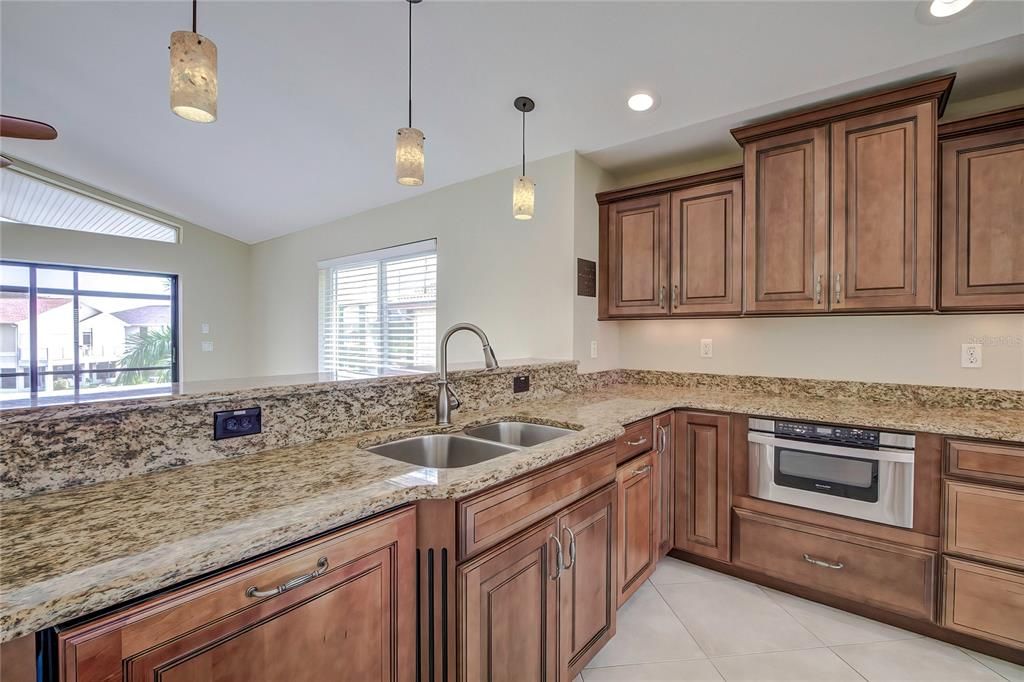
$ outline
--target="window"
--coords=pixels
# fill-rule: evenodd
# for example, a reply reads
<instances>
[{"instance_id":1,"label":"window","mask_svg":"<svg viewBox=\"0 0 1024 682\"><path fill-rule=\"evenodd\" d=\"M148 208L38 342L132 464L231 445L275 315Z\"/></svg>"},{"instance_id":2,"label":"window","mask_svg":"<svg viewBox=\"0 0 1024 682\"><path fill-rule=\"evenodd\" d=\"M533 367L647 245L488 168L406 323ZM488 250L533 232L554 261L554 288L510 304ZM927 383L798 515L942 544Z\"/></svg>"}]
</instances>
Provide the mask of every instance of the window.
<instances>
[{"instance_id":1,"label":"window","mask_svg":"<svg viewBox=\"0 0 1024 682\"><path fill-rule=\"evenodd\" d=\"M105 399L169 392L171 383L177 381L177 277L172 275L0 261L0 399L0 407L16 407L61 402L81 398Z\"/></svg>"},{"instance_id":2,"label":"window","mask_svg":"<svg viewBox=\"0 0 1024 682\"><path fill-rule=\"evenodd\" d=\"M319 370L339 378L353 378L433 371L435 363L436 328L436 240L429 240L319 263Z\"/></svg>"}]
</instances>

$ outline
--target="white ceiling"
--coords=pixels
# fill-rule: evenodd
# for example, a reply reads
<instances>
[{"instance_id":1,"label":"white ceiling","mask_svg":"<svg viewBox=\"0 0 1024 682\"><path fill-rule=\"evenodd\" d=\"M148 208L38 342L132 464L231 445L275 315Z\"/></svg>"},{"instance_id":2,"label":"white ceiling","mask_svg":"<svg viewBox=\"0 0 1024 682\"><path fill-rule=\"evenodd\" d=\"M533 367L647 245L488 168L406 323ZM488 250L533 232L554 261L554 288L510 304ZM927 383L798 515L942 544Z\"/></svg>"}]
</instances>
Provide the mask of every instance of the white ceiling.
<instances>
[{"instance_id":1,"label":"white ceiling","mask_svg":"<svg viewBox=\"0 0 1024 682\"><path fill-rule=\"evenodd\" d=\"M823 96L837 95L896 78L978 63L976 84L992 72L1015 77L1024 58L1024 3L981 0L951 22L923 22L916 2L424 2L415 8L414 124L427 135L426 184L417 190L399 186L393 180L393 136L406 119L406 3L399 0L364 2L199 2L199 31L213 39L219 48L219 120L212 125L191 124L169 113L167 87L169 33L190 26L189 2L3 1L2 6L2 113L46 120L61 131L56 142L3 141L10 154L250 243L271 238L514 165L519 157L519 117L511 100L524 93L538 102L528 121L528 155L536 159L577 148L611 170L632 169L647 158L728 144L728 126ZM637 115L623 105L628 93L645 87L659 93L657 110Z\"/></svg>"}]
</instances>

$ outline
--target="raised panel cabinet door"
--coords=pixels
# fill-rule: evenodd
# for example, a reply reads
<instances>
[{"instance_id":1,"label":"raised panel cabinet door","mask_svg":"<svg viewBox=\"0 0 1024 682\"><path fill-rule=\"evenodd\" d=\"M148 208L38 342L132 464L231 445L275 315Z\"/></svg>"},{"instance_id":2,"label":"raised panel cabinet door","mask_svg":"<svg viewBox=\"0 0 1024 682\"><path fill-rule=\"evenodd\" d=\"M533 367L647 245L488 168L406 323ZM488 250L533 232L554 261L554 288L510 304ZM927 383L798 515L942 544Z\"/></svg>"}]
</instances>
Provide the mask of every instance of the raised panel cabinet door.
<instances>
[{"instance_id":1,"label":"raised panel cabinet door","mask_svg":"<svg viewBox=\"0 0 1024 682\"><path fill-rule=\"evenodd\" d=\"M58 634L62 680L80 682L122 680L136 682L248 682L252 680L283 680L357 682L412 682L416 677L415 512L410 509L366 523L336 537L319 541L254 562L254 569L244 566Z\"/></svg>"},{"instance_id":2,"label":"raised panel cabinet door","mask_svg":"<svg viewBox=\"0 0 1024 682\"><path fill-rule=\"evenodd\" d=\"M832 241L830 309L841 311L909 310L934 308L936 244L935 231L936 159L936 102L925 103L843 120L832 124Z\"/></svg>"},{"instance_id":3,"label":"raised panel cabinet door","mask_svg":"<svg viewBox=\"0 0 1024 682\"><path fill-rule=\"evenodd\" d=\"M673 490L674 456L673 445L674 441L673 412L668 412L655 418L655 442L659 454L660 506L660 517L659 532L660 554L665 556L672 548L673 543L674 515L674 499Z\"/></svg>"},{"instance_id":4,"label":"raised panel cabinet door","mask_svg":"<svg viewBox=\"0 0 1024 682\"><path fill-rule=\"evenodd\" d=\"M721 561L730 561L730 511L731 499L730 466L730 424L728 415L687 412L677 412L675 416L676 432L675 494L675 548Z\"/></svg>"},{"instance_id":5,"label":"raised panel cabinet door","mask_svg":"<svg viewBox=\"0 0 1024 682\"><path fill-rule=\"evenodd\" d=\"M658 528L660 512L658 500L660 491L658 475L658 455L656 451L651 451L620 466L617 473L618 493L618 517L617 560L618 606L623 605L654 571L659 557L660 537Z\"/></svg>"},{"instance_id":6,"label":"raised panel cabinet door","mask_svg":"<svg viewBox=\"0 0 1024 682\"><path fill-rule=\"evenodd\" d=\"M663 315L668 313L668 254L669 232L669 198L667 194L618 202L608 206L608 268L609 288L608 315Z\"/></svg>"},{"instance_id":7,"label":"raised panel cabinet door","mask_svg":"<svg viewBox=\"0 0 1024 682\"><path fill-rule=\"evenodd\" d=\"M571 682L597 652L615 633L617 603L615 569L616 486L610 485L559 514L558 521L563 547L563 568L558 583L559 599L560 675L562 682Z\"/></svg>"},{"instance_id":8,"label":"raised panel cabinet door","mask_svg":"<svg viewBox=\"0 0 1024 682\"><path fill-rule=\"evenodd\" d=\"M828 275L829 146L828 125L758 140L744 145L744 273L745 279L744 308L747 313L778 313L823 311L827 309L825 289Z\"/></svg>"},{"instance_id":9,"label":"raised panel cabinet door","mask_svg":"<svg viewBox=\"0 0 1024 682\"><path fill-rule=\"evenodd\" d=\"M673 315L741 313L742 309L742 180L735 180L672 192L671 198L671 285L670 308Z\"/></svg>"},{"instance_id":10,"label":"raised panel cabinet door","mask_svg":"<svg viewBox=\"0 0 1024 682\"><path fill-rule=\"evenodd\" d=\"M969 136L941 142L942 184L942 286L940 307L952 310L1024 310L1024 125L1009 129Z\"/></svg>"},{"instance_id":11,"label":"raised panel cabinet door","mask_svg":"<svg viewBox=\"0 0 1024 682\"><path fill-rule=\"evenodd\" d=\"M555 550L558 530L555 519L550 519L459 567L459 679L465 682L555 682L558 678L558 554Z\"/></svg>"}]
</instances>

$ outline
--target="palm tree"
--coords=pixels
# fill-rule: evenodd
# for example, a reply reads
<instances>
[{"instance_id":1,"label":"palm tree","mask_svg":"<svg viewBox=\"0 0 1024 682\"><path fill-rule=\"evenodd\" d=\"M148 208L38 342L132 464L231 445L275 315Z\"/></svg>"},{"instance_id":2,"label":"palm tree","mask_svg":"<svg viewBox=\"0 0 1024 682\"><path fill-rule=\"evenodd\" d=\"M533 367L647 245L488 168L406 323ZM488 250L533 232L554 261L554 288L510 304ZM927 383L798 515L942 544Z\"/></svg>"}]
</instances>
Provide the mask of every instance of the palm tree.
<instances>
[{"instance_id":1,"label":"palm tree","mask_svg":"<svg viewBox=\"0 0 1024 682\"><path fill-rule=\"evenodd\" d=\"M162 327L152 331L144 330L127 338L125 355L118 362L119 368L126 369L147 367L170 366L172 361L172 336L170 327ZM130 372L121 371L115 383L119 385L133 385L143 383L147 380L143 372ZM170 382L170 369L160 370L156 376L160 382Z\"/></svg>"}]
</instances>

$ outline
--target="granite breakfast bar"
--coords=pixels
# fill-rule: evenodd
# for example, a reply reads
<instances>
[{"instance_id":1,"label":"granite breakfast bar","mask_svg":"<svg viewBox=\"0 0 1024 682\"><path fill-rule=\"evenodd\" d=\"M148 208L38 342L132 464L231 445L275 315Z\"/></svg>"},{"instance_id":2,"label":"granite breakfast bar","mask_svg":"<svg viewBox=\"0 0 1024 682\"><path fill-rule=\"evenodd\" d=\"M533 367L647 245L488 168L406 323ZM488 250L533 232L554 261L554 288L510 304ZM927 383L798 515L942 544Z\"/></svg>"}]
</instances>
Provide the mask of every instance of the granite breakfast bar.
<instances>
[{"instance_id":1,"label":"granite breakfast bar","mask_svg":"<svg viewBox=\"0 0 1024 682\"><path fill-rule=\"evenodd\" d=\"M854 385L847 382L801 382L799 387L784 380L753 378L747 383L669 374L624 372L574 381L573 385L527 401L479 406L470 401L449 429L438 429L425 419L352 432L338 437L318 440L7 499L1 503L3 567L0 583L0 637L5 641L123 603L381 512L419 500L462 498L620 437L626 424L676 409L770 416L1024 443L1024 402L1016 392L964 391L878 385ZM456 430L476 424L512 419L567 426L574 434L461 469L427 469L368 453L364 447L414 434Z\"/></svg>"}]
</instances>

